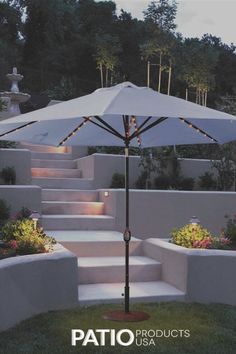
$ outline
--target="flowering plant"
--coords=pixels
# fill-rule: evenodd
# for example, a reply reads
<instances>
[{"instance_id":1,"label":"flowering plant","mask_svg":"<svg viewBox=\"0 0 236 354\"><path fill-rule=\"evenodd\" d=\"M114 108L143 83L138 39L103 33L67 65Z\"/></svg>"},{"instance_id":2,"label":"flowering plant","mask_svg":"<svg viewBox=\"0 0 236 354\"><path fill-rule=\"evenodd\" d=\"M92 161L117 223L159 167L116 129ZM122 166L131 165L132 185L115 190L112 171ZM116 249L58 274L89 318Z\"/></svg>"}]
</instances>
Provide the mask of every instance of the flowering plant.
<instances>
[{"instance_id":1,"label":"flowering plant","mask_svg":"<svg viewBox=\"0 0 236 354\"><path fill-rule=\"evenodd\" d=\"M188 248L209 248L211 245L213 236L212 236L208 230L204 228L200 225L196 225L188 224L183 227L179 229L174 229L172 232L171 239L174 244Z\"/></svg>"},{"instance_id":2,"label":"flowering plant","mask_svg":"<svg viewBox=\"0 0 236 354\"><path fill-rule=\"evenodd\" d=\"M11 221L4 225L1 231L5 249L11 250L12 253L16 255L22 255L38 253L43 253L48 252L53 249L53 245L57 242L52 238L47 236L41 227L37 227L35 228L33 220L29 219L24 219L20 220Z\"/></svg>"},{"instance_id":3,"label":"flowering plant","mask_svg":"<svg viewBox=\"0 0 236 354\"><path fill-rule=\"evenodd\" d=\"M188 248L209 249L230 249L231 240L223 235L219 237L214 237L208 230L199 225L188 224L181 228L173 230L171 237L171 242L177 245Z\"/></svg>"}]
</instances>

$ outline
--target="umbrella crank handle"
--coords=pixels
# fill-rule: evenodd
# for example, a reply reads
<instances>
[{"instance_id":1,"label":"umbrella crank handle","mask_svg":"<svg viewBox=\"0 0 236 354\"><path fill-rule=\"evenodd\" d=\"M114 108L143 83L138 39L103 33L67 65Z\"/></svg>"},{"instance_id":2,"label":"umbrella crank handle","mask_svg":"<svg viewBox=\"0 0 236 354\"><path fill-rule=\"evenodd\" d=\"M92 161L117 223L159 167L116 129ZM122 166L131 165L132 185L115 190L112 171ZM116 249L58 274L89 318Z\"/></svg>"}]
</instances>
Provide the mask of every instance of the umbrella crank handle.
<instances>
[{"instance_id":1,"label":"umbrella crank handle","mask_svg":"<svg viewBox=\"0 0 236 354\"><path fill-rule=\"evenodd\" d=\"M127 228L126 228L123 234L123 238L125 242L129 242L131 239L131 231Z\"/></svg>"}]
</instances>

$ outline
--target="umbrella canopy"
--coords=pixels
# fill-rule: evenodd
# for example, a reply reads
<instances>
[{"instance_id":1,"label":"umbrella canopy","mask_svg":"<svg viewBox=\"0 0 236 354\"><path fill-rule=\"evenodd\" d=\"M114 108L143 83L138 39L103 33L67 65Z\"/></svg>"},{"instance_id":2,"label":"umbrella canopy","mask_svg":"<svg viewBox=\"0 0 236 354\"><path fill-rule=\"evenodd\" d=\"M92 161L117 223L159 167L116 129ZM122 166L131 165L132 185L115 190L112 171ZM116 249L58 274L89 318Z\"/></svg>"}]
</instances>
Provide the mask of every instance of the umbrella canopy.
<instances>
[{"instance_id":1,"label":"umbrella canopy","mask_svg":"<svg viewBox=\"0 0 236 354\"><path fill-rule=\"evenodd\" d=\"M128 117L129 127L130 146L139 146L146 147L187 144L216 143L220 144L234 140L236 136L236 117L231 115L208 108L171 96L164 95L146 87L138 87L128 81L110 88L98 89L91 94L9 119L0 122L0 140L25 141L40 144L60 146L75 145L87 146L91 145L124 146L124 141L126 137L124 120Z\"/></svg>"},{"instance_id":2,"label":"umbrella canopy","mask_svg":"<svg viewBox=\"0 0 236 354\"><path fill-rule=\"evenodd\" d=\"M16 117L0 122L0 139L18 141L25 141L40 144L61 146L65 145L81 145L87 146L92 145L125 146L125 159L126 171L125 176L126 198L125 210L126 218L124 235L125 247L125 317L129 312L129 242L131 238L131 233L129 227L129 146L139 146L148 147L170 145L210 143L223 143L236 139L236 117L188 102L181 99L158 93L147 87L138 87L128 82L124 83L110 88L98 89L92 94ZM136 314L139 319L141 314Z\"/></svg>"}]
</instances>

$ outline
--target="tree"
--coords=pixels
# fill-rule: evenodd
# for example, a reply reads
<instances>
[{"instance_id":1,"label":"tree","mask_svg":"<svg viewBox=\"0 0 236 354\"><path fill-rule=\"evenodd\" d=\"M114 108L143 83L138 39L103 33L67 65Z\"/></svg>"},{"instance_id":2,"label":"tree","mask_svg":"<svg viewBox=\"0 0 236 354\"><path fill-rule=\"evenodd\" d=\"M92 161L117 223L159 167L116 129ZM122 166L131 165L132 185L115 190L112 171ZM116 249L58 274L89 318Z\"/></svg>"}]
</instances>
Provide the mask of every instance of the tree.
<instances>
[{"instance_id":1,"label":"tree","mask_svg":"<svg viewBox=\"0 0 236 354\"><path fill-rule=\"evenodd\" d=\"M0 4L0 36L1 40L3 40L11 42L15 42L19 39L19 35L22 31L22 26L21 15L20 11L11 6L5 2L1 3Z\"/></svg>"},{"instance_id":2,"label":"tree","mask_svg":"<svg viewBox=\"0 0 236 354\"><path fill-rule=\"evenodd\" d=\"M145 20L155 24L156 25L162 30L165 31L172 31L176 29L176 26L174 22L176 17L177 11L177 5L175 0L171 1L167 0L160 0L156 1L151 1L146 11L144 11L144 16Z\"/></svg>"},{"instance_id":3,"label":"tree","mask_svg":"<svg viewBox=\"0 0 236 354\"><path fill-rule=\"evenodd\" d=\"M21 56L21 50L24 43L20 40L20 36L22 31L22 27L21 14L19 10L12 7L6 2L0 2L0 90L2 87L3 91L9 83L6 79L6 75L13 66L18 66Z\"/></svg>"},{"instance_id":4,"label":"tree","mask_svg":"<svg viewBox=\"0 0 236 354\"><path fill-rule=\"evenodd\" d=\"M217 185L219 189L219 190L226 191L230 190L235 182L235 144L231 143L232 144L227 144L219 148L215 157L215 161L212 161L212 166L216 169L217 173ZM234 188L235 190L235 185Z\"/></svg>"},{"instance_id":5,"label":"tree","mask_svg":"<svg viewBox=\"0 0 236 354\"><path fill-rule=\"evenodd\" d=\"M104 85L104 67L105 69L105 86L107 87L108 86L109 72L111 76L110 78L110 82L112 85L112 75L114 71L114 69L118 64L118 55L120 51L120 46L119 39L108 34L103 34L105 35L101 35L97 36L97 43L96 48L97 46L96 60L98 67L100 71L101 79L101 87L103 87Z\"/></svg>"},{"instance_id":6,"label":"tree","mask_svg":"<svg viewBox=\"0 0 236 354\"><path fill-rule=\"evenodd\" d=\"M158 55L159 59L158 58L159 63L154 65L159 66L158 75L158 92L161 92L162 80L162 72L168 72L168 82L167 93L170 94L170 90L172 74L172 65L173 59L170 54L171 40L170 32L175 30L176 26L174 22L176 17L177 9L177 5L175 0L171 2L168 0L160 0L158 1L153 1L149 4L147 9L144 13L144 17L149 31L149 37L145 43L141 47L141 51L143 56L148 60L154 56ZM148 75L149 76L150 72L150 63L148 63ZM167 64L162 60L167 59ZM148 84L150 81L148 77Z\"/></svg>"},{"instance_id":7,"label":"tree","mask_svg":"<svg viewBox=\"0 0 236 354\"><path fill-rule=\"evenodd\" d=\"M131 14L121 10L120 16L118 18L115 24L115 33L119 39L121 50L119 54L119 72L116 73L116 78L117 82L127 80L132 81L138 84L142 85L144 81L145 76L145 72L143 69L143 63L141 59L140 50L140 43L143 41L146 29L144 22L131 17Z\"/></svg>"},{"instance_id":8,"label":"tree","mask_svg":"<svg viewBox=\"0 0 236 354\"><path fill-rule=\"evenodd\" d=\"M38 94L47 91L54 96L58 95L63 98L72 98L79 95L88 93L99 87L102 79L104 86L126 80L132 81L138 85L144 85L147 71L143 59L156 67L148 66L151 70L151 87L156 87L159 91L181 97L185 97L186 86L189 90L190 100L193 88L198 103L211 105L213 108L220 97L226 97L235 95L236 89L236 54L234 45L226 45L220 38L210 34L205 34L202 39L184 39L181 34L175 32L175 18L177 10L177 1L166 0L152 1L147 8L144 20L135 19L128 13L124 11L117 15L115 2L111 1L79 0L0 0L0 89L5 91L9 84L5 77L13 66L17 66L24 76L23 86L25 91ZM97 70L99 65L101 80Z\"/></svg>"},{"instance_id":9,"label":"tree","mask_svg":"<svg viewBox=\"0 0 236 354\"><path fill-rule=\"evenodd\" d=\"M26 79L30 84L29 89L35 92L39 92L44 90L51 86L53 81L56 85L61 77L65 68L64 62L65 60L65 41L70 42L72 32L74 28L74 22L73 11L75 2L63 0L18 0L22 7L25 7L26 17L24 29L24 34L25 40L22 64L26 67L25 74Z\"/></svg>"},{"instance_id":10,"label":"tree","mask_svg":"<svg viewBox=\"0 0 236 354\"><path fill-rule=\"evenodd\" d=\"M207 95L209 91L214 88L215 84L215 75L214 70L216 66L218 58L218 54L216 50L208 46L203 42L196 38L191 39L186 39L184 43L183 66L182 65L183 74L183 78L186 82L188 86L194 88L196 91L196 103L198 103L206 106L207 102Z\"/></svg>"},{"instance_id":11,"label":"tree","mask_svg":"<svg viewBox=\"0 0 236 354\"><path fill-rule=\"evenodd\" d=\"M144 44L140 46L142 55L146 60L153 60L154 62L158 61L158 64L154 64L159 67L158 74L158 92L161 92L162 80L162 72L167 71L168 73L168 94L170 91L171 79L172 65L173 57L171 53L171 49L173 44L173 39L171 33L161 31L159 28L155 28L151 36Z\"/></svg>"},{"instance_id":12,"label":"tree","mask_svg":"<svg viewBox=\"0 0 236 354\"><path fill-rule=\"evenodd\" d=\"M5 106L5 105L2 99L0 97L0 112L4 110Z\"/></svg>"}]
</instances>

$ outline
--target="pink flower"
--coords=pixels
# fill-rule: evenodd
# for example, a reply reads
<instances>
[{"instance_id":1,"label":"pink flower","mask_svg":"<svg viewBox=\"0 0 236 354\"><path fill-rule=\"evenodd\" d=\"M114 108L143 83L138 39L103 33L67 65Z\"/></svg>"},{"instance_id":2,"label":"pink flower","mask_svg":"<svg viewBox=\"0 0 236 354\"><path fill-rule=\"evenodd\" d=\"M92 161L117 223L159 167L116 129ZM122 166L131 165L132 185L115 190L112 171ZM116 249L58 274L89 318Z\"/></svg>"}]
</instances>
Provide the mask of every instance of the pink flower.
<instances>
[{"instance_id":1,"label":"pink flower","mask_svg":"<svg viewBox=\"0 0 236 354\"><path fill-rule=\"evenodd\" d=\"M221 244L226 245L227 245L231 244L231 240L225 237L220 237L220 239L219 239Z\"/></svg>"},{"instance_id":2,"label":"pink flower","mask_svg":"<svg viewBox=\"0 0 236 354\"><path fill-rule=\"evenodd\" d=\"M16 240L13 240L8 243L9 248L13 249L17 249L18 248L18 244Z\"/></svg>"}]
</instances>

